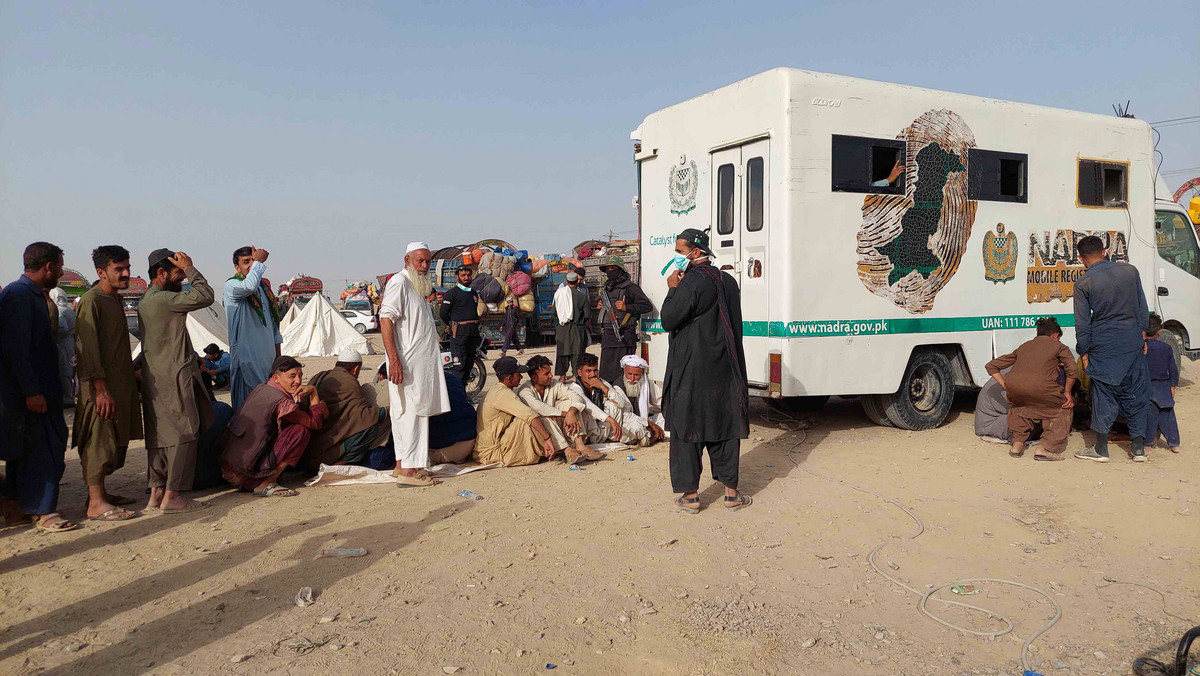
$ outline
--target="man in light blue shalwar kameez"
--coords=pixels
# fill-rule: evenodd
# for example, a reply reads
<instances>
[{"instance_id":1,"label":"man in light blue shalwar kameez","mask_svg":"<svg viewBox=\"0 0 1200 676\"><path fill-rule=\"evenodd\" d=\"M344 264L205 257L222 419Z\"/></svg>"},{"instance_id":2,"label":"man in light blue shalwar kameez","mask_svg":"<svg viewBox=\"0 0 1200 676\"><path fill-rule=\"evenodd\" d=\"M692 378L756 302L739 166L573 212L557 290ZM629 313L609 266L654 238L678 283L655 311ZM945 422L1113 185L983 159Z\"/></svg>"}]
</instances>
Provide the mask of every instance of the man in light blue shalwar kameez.
<instances>
[{"instance_id":1,"label":"man in light blue shalwar kameez","mask_svg":"<svg viewBox=\"0 0 1200 676\"><path fill-rule=\"evenodd\" d=\"M225 282L223 300L227 317L231 359L230 384L232 408L236 411L254 388L268 380L272 362L280 353L281 336L274 298L262 280L268 251L247 246L237 249L232 256L237 274Z\"/></svg>"}]
</instances>

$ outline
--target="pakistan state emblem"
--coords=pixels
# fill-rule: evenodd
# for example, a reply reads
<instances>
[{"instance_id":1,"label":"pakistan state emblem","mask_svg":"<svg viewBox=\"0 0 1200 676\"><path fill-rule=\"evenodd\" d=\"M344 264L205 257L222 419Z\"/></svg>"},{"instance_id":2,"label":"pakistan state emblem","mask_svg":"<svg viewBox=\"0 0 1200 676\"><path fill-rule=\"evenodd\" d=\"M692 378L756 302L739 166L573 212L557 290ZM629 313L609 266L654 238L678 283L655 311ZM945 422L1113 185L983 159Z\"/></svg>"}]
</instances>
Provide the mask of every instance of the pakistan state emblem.
<instances>
[{"instance_id":1,"label":"pakistan state emblem","mask_svg":"<svg viewBox=\"0 0 1200 676\"><path fill-rule=\"evenodd\" d=\"M679 215L686 214L695 208L698 183L697 164L693 161L688 161L686 156L681 156L678 165L672 167L669 172L669 192L671 203L671 213Z\"/></svg>"},{"instance_id":2,"label":"pakistan state emblem","mask_svg":"<svg viewBox=\"0 0 1200 676\"><path fill-rule=\"evenodd\" d=\"M1014 279L1017 260L1017 238L1015 233L1007 232L1004 223L998 223L994 233L988 231L985 235L983 245L983 254L985 270L985 279L994 283L1005 283Z\"/></svg>"}]
</instances>

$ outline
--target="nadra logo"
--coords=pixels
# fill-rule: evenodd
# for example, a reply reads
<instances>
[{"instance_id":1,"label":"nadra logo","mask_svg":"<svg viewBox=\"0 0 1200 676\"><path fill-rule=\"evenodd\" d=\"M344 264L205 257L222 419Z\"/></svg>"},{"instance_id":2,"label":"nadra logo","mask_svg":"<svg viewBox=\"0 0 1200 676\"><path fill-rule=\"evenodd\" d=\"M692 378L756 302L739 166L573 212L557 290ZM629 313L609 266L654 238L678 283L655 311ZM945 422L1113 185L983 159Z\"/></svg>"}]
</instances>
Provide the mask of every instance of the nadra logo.
<instances>
[{"instance_id":1,"label":"nadra logo","mask_svg":"<svg viewBox=\"0 0 1200 676\"><path fill-rule=\"evenodd\" d=\"M658 246L669 246L673 247L677 238L675 234L672 234L667 236L657 236L653 235L648 238L649 246L653 247Z\"/></svg>"}]
</instances>

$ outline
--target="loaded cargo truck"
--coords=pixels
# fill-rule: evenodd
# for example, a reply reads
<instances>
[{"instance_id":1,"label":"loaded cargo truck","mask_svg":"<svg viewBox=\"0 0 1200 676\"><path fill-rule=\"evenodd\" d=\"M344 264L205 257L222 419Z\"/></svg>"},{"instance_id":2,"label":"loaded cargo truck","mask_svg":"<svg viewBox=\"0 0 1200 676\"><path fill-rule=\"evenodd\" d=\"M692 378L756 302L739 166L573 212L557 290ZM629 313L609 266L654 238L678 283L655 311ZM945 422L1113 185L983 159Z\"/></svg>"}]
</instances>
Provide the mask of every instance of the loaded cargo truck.
<instances>
[{"instance_id":1,"label":"loaded cargo truck","mask_svg":"<svg viewBox=\"0 0 1200 676\"><path fill-rule=\"evenodd\" d=\"M1162 316L1175 353L1194 359L1200 354L1200 250L1184 209L1173 203L1156 173L1150 126L1141 120L1084 113L783 68L772 70L649 115L634 132L643 289L658 308L668 293L661 271L674 253L675 234L688 227L709 231L717 266L734 276L741 289L744 343L751 393L787 405L819 405L831 395L858 395L868 416L879 424L923 430L943 423L957 387L981 387L988 379L984 364L1033 337L1036 318L1053 315L1065 329L1064 342L1074 348L1073 288L1084 269L1075 249L1081 237L1094 233L1107 243L1109 257L1137 266L1149 305ZM668 340L657 318L649 316L642 325L653 378L663 378Z\"/></svg>"}]
</instances>

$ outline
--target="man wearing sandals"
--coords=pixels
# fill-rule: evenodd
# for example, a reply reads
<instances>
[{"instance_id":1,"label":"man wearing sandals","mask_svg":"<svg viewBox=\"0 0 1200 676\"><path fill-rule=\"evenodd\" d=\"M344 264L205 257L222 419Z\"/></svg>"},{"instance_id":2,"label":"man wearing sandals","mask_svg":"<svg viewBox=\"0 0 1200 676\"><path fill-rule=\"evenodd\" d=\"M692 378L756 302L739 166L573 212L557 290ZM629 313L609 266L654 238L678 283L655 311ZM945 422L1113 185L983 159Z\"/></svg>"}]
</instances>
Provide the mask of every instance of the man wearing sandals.
<instances>
[{"instance_id":1,"label":"man wearing sandals","mask_svg":"<svg viewBox=\"0 0 1200 676\"><path fill-rule=\"evenodd\" d=\"M108 494L105 488L106 477L124 466L129 441L142 438L142 407L134 370L123 302L117 291L129 288L130 272L129 252L121 246L109 245L96 248L91 254L99 282L83 295L77 311L76 337L80 396L71 439L78 450L88 494L87 515L89 519L105 521L123 521L137 516L136 512L121 507L133 503L134 499Z\"/></svg>"},{"instance_id":2,"label":"man wearing sandals","mask_svg":"<svg viewBox=\"0 0 1200 676\"><path fill-rule=\"evenodd\" d=\"M751 499L738 493L740 440L749 436L747 372L742 344L742 321L739 290L734 278L712 266L708 234L690 227L676 236L675 255L664 271L669 289L660 312L663 329L669 333L669 350L663 388L662 409L670 435L670 475L674 492L684 494L676 499L676 505L687 513L699 512L698 490L703 452L708 449L714 479L725 486L724 507L733 511L749 505Z\"/></svg>"},{"instance_id":3,"label":"man wearing sandals","mask_svg":"<svg viewBox=\"0 0 1200 676\"><path fill-rule=\"evenodd\" d=\"M296 491L278 485L277 480L284 470L299 463L314 431L321 431L329 410L320 399L316 387L303 384L303 371L301 363L291 356L284 355L273 360L268 381L254 388L232 418L226 430L225 446L220 459L222 476L239 490L252 492L258 497L292 497L298 495Z\"/></svg>"},{"instance_id":4,"label":"man wearing sandals","mask_svg":"<svg viewBox=\"0 0 1200 676\"><path fill-rule=\"evenodd\" d=\"M542 423L551 437L556 452L562 451L570 464L576 464L583 460L599 460L605 457L603 453L592 451L587 447L582 421L586 403L567 386L555 381L552 361L543 355L535 355L527 361L529 381L518 388L516 392L521 401L540 415Z\"/></svg>"},{"instance_id":5,"label":"man wearing sandals","mask_svg":"<svg viewBox=\"0 0 1200 676\"><path fill-rule=\"evenodd\" d=\"M515 392L529 368L519 364L515 358L506 356L497 360L493 366L501 386L491 388L479 407L477 419L477 438L472 457L481 464L499 462L506 467L537 464L544 458L552 458L556 452L555 445L538 412L527 406Z\"/></svg>"},{"instance_id":6,"label":"man wearing sandals","mask_svg":"<svg viewBox=\"0 0 1200 676\"><path fill-rule=\"evenodd\" d=\"M412 241L406 249L404 270L394 275L385 285L380 310L381 338L386 352L389 384L389 407L397 464L393 473L399 486L425 487L440 483L429 474L429 417L450 411L450 401L442 367L440 344L435 320L428 302L434 293L428 275L432 255L427 244Z\"/></svg>"},{"instance_id":7,"label":"man wearing sandals","mask_svg":"<svg viewBox=\"0 0 1200 676\"><path fill-rule=\"evenodd\" d=\"M0 431L3 441L0 445L0 458L6 462L5 497L15 501L23 514L32 519L35 529L46 532L61 532L77 529L77 525L61 517L56 511L60 482L64 472L67 431L62 412L63 393L58 368L58 353L51 329L46 297L62 275L63 253L59 247L45 242L35 242L24 250L24 275L0 290Z\"/></svg>"},{"instance_id":8,"label":"man wearing sandals","mask_svg":"<svg viewBox=\"0 0 1200 676\"><path fill-rule=\"evenodd\" d=\"M198 356L185 326L188 312L209 307L214 301L214 291L186 253L157 249L148 256L150 284L137 309L142 338L142 381L141 386L148 465L148 481L151 491L147 509L175 515L208 508L210 503L193 501L181 494L192 489L201 432L211 425L215 416L200 372ZM190 281L191 289L183 291L184 279Z\"/></svg>"}]
</instances>

